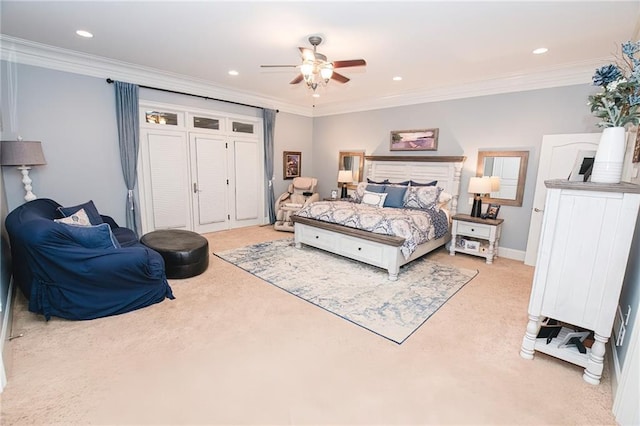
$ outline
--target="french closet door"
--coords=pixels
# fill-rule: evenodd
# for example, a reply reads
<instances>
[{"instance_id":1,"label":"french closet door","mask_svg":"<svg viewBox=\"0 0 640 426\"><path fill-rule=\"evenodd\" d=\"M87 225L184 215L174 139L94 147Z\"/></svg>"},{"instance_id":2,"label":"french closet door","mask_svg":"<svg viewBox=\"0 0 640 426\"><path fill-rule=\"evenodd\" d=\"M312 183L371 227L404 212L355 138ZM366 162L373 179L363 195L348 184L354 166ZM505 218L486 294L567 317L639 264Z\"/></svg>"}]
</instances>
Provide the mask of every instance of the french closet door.
<instances>
[{"instance_id":1,"label":"french closet door","mask_svg":"<svg viewBox=\"0 0 640 426\"><path fill-rule=\"evenodd\" d=\"M260 224L260 178L258 171L259 151L258 141L237 139L229 137L220 137L204 134L190 133L190 142L192 183L192 204L194 223L194 231L201 233Z\"/></svg>"}]
</instances>

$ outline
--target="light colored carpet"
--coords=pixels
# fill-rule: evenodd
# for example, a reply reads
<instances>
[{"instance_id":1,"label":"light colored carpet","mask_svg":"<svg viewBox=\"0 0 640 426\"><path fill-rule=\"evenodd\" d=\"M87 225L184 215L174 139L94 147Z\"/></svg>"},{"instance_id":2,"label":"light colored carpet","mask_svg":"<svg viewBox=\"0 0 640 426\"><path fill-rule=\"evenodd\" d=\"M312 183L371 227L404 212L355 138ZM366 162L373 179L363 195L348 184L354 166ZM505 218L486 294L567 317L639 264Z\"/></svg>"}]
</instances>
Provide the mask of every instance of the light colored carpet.
<instances>
[{"instance_id":1,"label":"light colored carpet","mask_svg":"<svg viewBox=\"0 0 640 426\"><path fill-rule=\"evenodd\" d=\"M9 381L1 397L0 418L1 425L102 425L390 425L459 424L476 425L613 425L611 383L608 365L600 386L591 386L582 380L582 368L538 353L532 362L518 356L527 321L527 308L534 268L500 257L490 266L481 258L460 254L452 257L443 249L427 255L428 260L480 272L400 346L315 307L212 255L208 270L198 277L170 281L176 298L131 313L89 321L75 322L55 318L48 322L28 312L23 296L16 298L13 334L25 335L10 342ZM292 235L263 226L207 234L211 251L218 252L270 240L288 238Z\"/></svg>"},{"instance_id":2,"label":"light colored carpet","mask_svg":"<svg viewBox=\"0 0 640 426\"><path fill-rule=\"evenodd\" d=\"M232 250L214 253L219 257L268 282L290 293L392 341L401 344L451 297L477 274L477 270L460 269L449 265L435 263L423 258L410 263L402 267L397 281L390 281L386 270L350 260L321 250L306 246L296 249L292 238L261 243Z\"/></svg>"}]
</instances>

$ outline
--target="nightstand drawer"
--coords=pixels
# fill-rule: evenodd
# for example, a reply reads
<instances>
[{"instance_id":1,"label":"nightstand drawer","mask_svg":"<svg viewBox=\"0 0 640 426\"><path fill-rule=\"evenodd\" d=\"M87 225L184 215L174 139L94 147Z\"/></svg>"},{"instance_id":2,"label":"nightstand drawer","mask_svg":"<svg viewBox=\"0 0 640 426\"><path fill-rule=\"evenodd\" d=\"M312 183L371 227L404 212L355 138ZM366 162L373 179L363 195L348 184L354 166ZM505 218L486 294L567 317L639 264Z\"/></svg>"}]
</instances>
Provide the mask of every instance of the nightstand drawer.
<instances>
[{"instance_id":1,"label":"nightstand drawer","mask_svg":"<svg viewBox=\"0 0 640 426\"><path fill-rule=\"evenodd\" d=\"M458 221L457 224L457 234L482 238L489 238L491 233L491 227L483 224L470 223Z\"/></svg>"}]
</instances>

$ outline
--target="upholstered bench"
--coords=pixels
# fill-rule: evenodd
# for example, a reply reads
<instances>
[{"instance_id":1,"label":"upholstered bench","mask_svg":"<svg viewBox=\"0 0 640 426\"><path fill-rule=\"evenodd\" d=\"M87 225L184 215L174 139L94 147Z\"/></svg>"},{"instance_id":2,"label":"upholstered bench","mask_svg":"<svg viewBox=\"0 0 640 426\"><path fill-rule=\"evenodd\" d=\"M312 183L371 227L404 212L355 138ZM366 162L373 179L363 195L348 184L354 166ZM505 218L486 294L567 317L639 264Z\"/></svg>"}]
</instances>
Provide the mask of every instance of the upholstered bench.
<instances>
[{"instance_id":1,"label":"upholstered bench","mask_svg":"<svg viewBox=\"0 0 640 426\"><path fill-rule=\"evenodd\" d=\"M140 240L142 244L158 252L164 259L167 278L174 279L178 279L192 277L201 274L207 269L209 260L208 245L207 239L194 232L182 230L157 230L144 235Z\"/></svg>"}]
</instances>

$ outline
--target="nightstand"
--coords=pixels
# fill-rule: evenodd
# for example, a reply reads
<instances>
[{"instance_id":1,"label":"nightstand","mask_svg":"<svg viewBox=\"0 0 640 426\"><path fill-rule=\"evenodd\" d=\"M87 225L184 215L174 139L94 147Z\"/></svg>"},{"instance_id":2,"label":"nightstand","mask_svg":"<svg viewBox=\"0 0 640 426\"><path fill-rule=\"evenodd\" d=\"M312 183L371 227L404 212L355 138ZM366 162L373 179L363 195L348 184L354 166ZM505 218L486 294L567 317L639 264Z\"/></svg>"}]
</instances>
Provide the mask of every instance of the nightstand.
<instances>
[{"instance_id":1,"label":"nightstand","mask_svg":"<svg viewBox=\"0 0 640 426\"><path fill-rule=\"evenodd\" d=\"M465 214L457 214L452 217L452 238L450 244L450 255L453 256L458 252L469 254L486 258L486 263L491 264L498 253L498 249L503 219L486 219L475 217Z\"/></svg>"}]
</instances>

